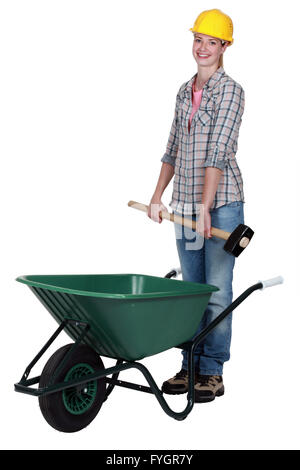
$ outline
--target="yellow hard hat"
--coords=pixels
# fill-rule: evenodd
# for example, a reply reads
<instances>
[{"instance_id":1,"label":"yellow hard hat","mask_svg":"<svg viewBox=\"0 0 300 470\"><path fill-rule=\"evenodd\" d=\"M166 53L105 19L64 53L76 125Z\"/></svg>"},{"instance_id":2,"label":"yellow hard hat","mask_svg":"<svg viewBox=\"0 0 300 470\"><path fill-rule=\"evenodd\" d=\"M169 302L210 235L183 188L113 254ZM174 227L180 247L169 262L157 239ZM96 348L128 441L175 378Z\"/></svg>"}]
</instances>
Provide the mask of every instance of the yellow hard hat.
<instances>
[{"instance_id":1,"label":"yellow hard hat","mask_svg":"<svg viewBox=\"0 0 300 470\"><path fill-rule=\"evenodd\" d=\"M193 28L189 29L194 33L200 33L215 37L229 42L231 46L233 42L232 33L233 35L233 24L231 18L218 9L210 9L202 12L197 18L194 24Z\"/></svg>"}]
</instances>

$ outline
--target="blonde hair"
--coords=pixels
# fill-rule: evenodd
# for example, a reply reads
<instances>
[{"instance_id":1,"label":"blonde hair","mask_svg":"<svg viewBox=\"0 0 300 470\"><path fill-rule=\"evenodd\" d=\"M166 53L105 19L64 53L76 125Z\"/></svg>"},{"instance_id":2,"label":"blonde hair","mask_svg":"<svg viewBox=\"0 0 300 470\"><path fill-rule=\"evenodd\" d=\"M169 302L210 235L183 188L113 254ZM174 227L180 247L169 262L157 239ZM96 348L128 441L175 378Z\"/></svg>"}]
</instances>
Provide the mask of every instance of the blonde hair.
<instances>
[{"instance_id":1,"label":"blonde hair","mask_svg":"<svg viewBox=\"0 0 300 470\"><path fill-rule=\"evenodd\" d=\"M225 66L223 64L223 57L224 53L222 53L219 59L218 68L221 67ZM226 44L227 41L221 40L222 47L224 44Z\"/></svg>"}]
</instances>

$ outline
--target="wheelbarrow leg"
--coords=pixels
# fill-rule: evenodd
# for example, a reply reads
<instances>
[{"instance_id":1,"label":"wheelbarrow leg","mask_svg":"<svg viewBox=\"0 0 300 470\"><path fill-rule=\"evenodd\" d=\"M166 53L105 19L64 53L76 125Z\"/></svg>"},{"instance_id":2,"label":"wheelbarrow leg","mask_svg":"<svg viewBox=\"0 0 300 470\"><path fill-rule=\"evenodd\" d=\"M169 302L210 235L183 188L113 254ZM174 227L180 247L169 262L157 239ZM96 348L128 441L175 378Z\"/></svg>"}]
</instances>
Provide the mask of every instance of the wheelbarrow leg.
<instances>
[{"instance_id":1,"label":"wheelbarrow leg","mask_svg":"<svg viewBox=\"0 0 300 470\"><path fill-rule=\"evenodd\" d=\"M111 393L115 387L116 383L117 380L120 372L119 371L113 374L108 386L107 387L105 396L104 401L106 401L108 397ZM123 363L123 361L122 359L118 359L116 363L116 367L117 366Z\"/></svg>"},{"instance_id":2,"label":"wheelbarrow leg","mask_svg":"<svg viewBox=\"0 0 300 470\"><path fill-rule=\"evenodd\" d=\"M158 387L151 374L147 368L143 364L136 362L131 363L131 367L138 369L144 376L149 385L152 392L156 397L160 405L166 414L173 418L177 420L184 420L191 411L194 405L194 374L189 374L189 389L187 399L188 402L185 408L182 412L176 412L171 409L163 396L162 391ZM190 370L194 370L194 358L190 351L188 352L189 362L189 366Z\"/></svg>"}]
</instances>

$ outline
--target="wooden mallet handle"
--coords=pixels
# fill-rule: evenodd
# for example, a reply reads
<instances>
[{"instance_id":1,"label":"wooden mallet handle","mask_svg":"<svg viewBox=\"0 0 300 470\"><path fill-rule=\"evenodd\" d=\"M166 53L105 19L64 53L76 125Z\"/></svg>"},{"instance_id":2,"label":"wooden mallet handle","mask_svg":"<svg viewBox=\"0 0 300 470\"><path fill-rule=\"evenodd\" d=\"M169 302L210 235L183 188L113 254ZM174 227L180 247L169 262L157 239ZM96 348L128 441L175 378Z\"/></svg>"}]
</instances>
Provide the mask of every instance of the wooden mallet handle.
<instances>
[{"instance_id":1,"label":"wooden mallet handle","mask_svg":"<svg viewBox=\"0 0 300 470\"><path fill-rule=\"evenodd\" d=\"M177 224L185 226L191 229L196 230L196 221L173 214L166 211L160 211L159 215L163 219L171 221ZM224 240L228 240L231 234L230 233L217 228L212 227L211 230L212 235ZM134 201L129 201L128 206L147 213L148 211L148 206L144 204ZM244 241L243 244L247 243L243 248L249 244Z\"/></svg>"}]
</instances>

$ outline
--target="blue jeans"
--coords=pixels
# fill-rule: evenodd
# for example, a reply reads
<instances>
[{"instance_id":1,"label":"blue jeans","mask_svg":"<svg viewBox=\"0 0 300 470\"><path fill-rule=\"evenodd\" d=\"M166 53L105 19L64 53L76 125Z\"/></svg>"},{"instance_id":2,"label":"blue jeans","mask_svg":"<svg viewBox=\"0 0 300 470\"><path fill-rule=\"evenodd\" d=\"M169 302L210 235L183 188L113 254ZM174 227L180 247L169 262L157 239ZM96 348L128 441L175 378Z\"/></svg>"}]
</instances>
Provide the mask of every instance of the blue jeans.
<instances>
[{"instance_id":1,"label":"blue jeans","mask_svg":"<svg viewBox=\"0 0 300 470\"><path fill-rule=\"evenodd\" d=\"M223 249L225 241L214 237L205 240L201 235L190 229L175 224L176 243L184 281L196 282L216 285L220 290L212 293L210 300L195 335L201 331L227 307L232 301L232 290L233 270L236 258ZM222 375L224 362L229 360L230 356L231 331L232 327L232 314L229 314L199 345L195 352L195 371L204 375ZM227 204L211 211L211 226L230 232L234 231L237 225L244 222L243 202L239 201ZM187 370L187 354L184 350L182 368ZM195 219L195 216L184 216L191 218Z\"/></svg>"}]
</instances>

